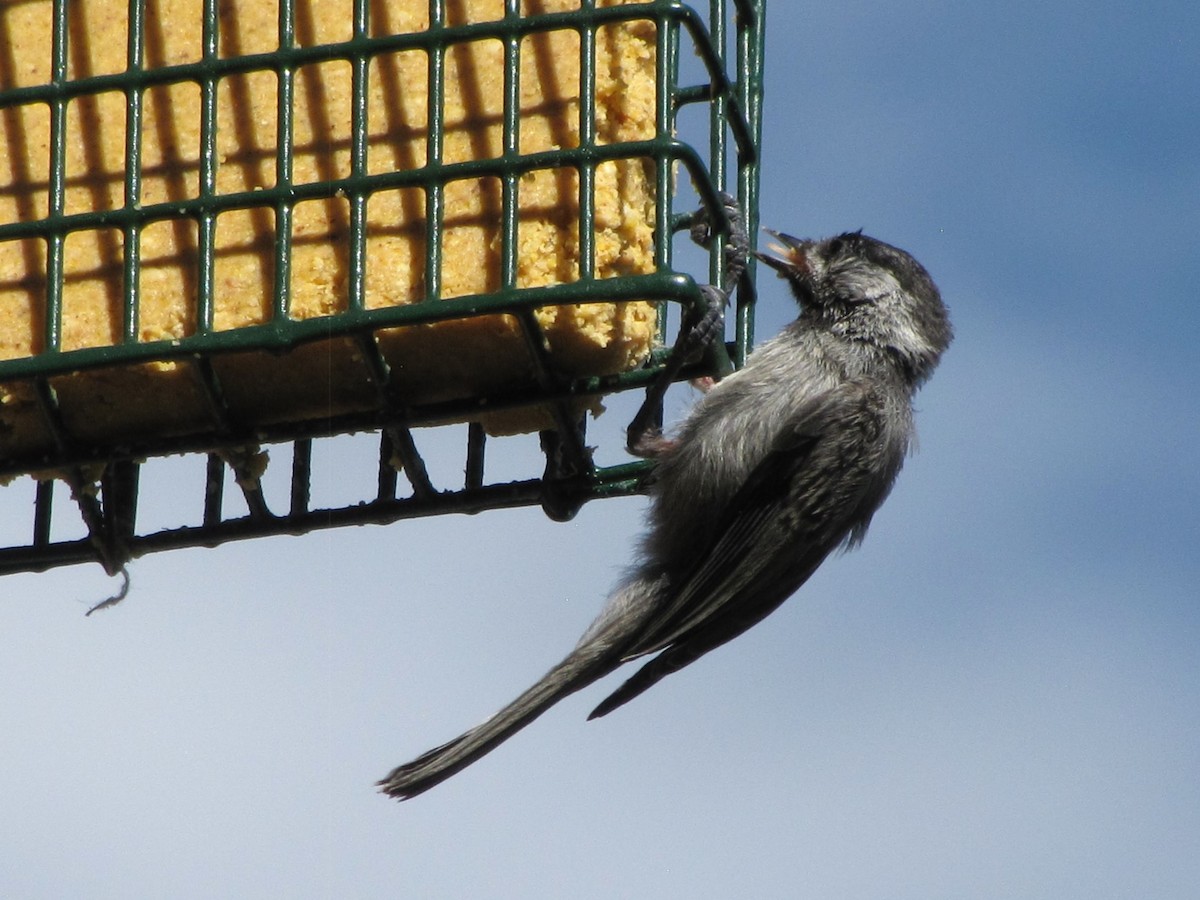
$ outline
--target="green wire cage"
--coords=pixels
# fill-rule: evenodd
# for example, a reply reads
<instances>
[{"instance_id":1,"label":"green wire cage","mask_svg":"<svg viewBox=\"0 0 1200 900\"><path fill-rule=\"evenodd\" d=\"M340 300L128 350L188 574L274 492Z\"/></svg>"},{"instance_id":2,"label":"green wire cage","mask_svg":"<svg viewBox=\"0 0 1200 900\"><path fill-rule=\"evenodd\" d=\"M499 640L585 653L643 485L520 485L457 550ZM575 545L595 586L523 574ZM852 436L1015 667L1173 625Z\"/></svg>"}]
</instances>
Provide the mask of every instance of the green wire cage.
<instances>
[{"instance_id":1,"label":"green wire cage","mask_svg":"<svg viewBox=\"0 0 1200 900\"><path fill-rule=\"evenodd\" d=\"M698 284L723 281L725 235L712 240L705 272L680 272L675 263L697 204L721 224L721 192L737 196L749 235L756 231L764 0L712 0L705 12L672 0L605 2L597 0L292 0L270 2L270 42L247 47L235 40L236 0L14 0L0 9L0 127L9 163L0 184L0 337L14 308L26 310L33 338L28 353L0 344L0 410L25 404L38 438L21 444L0 414L0 502L5 510L0 574L95 561L114 574L132 558L158 550L435 514L534 505L563 520L591 498L637 493L644 484L647 462L595 465L586 430L594 398L650 386L664 367L673 324L704 302ZM484 320L507 323L528 377L484 383L457 397L406 391L406 357L386 343L397 332L421 336L446 323ZM285 361L335 345L347 351L363 388L353 403L249 416L233 395L230 364L246 358ZM546 323L557 310L643 301L657 309L652 346L636 364L598 373L564 363ZM204 410L200 419L166 428L97 435L71 403L79 377L118 372L121 392L136 395L139 374L155 367L175 377L170 389ZM646 260L640 271L602 270L597 184L632 159L652 185ZM539 215L557 216L574 254L568 276L530 284L522 276L525 185L544 172L567 173L572 202ZM220 230L233 213L268 220L258 321L222 326L219 296L227 289ZM270 139L251 148L267 177L259 184L223 182L225 97L233 86L261 75L271 85ZM598 84L610 85L605 41L618 28L638 28L646 49L649 109L643 133L623 136L597 98ZM404 191L417 206L410 303L374 305L371 290L391 277L372 257L373 242L390 229L370 212L376 198ZM451 151L457 55L467 46L488 48L500 63L484 104L495 149L461 156ZM314 447L356 431L376 434L371 492L350 502L315 503L311 489ZM493 195L478 215L495 267L484 289L450 290L441 274L456 255L450 198L461 183L484 183ZM559 102L577 126L569 139L531 146L531 104L522 99L544 60L532 59L543 36L568 36L570 85ZM150 487L140 475L148 460L178 454L204 468L195 521L163 528L138 521ZM111 341L74 346L68 326L76 274L67 259L81 235L107 243L98 267L112 316ZM333 308L299 314L294 272L305 264L304 204L337 203L341 223L315 241L319 252L337 255ZM407 162L381 150L379 62L404 56L419 67L399 74L419 83L420 127L382 140L407 140L418 149ZM185 236L191 250L173 262L187 286L174 292L184 323L168 335L148 329L153 228ZM532 408L541 451L525 477L493 478L488 447L503 438L503 416ZM752 339L753 283L745 274L735 293L728 341L680 375L685 378L741 365ZM93 153L88 134L106 127L119 133L119 161L107 196L79 185L70 143L83 133L82 156ZM460 480L438 484L417 446L413 430L466 422ZM123 19L119 66L84 66L89 15ZM166 113L155 104L173 90L193 98L182 112L194 141L180 151L149 140ZM262 447L291 462L285 497L268 503L261 479ZM309 133L343 133L314 177L299 175ZM304 106L298 101L313 70L333 66L346 73L344 93L323 86ZM194 54L173 54L164 38L186 13L197 40ZM23 74L32 20L43 21L46 36L36 50L46 77ZM311 27L318 7L343 22L333 35ZM396 7L419 11L420 27L396 27ZM163 199L147 186L174 177L184 187ZM45 142L30 152L31 122L43 122Z\"/></svg>"}]
</instances>

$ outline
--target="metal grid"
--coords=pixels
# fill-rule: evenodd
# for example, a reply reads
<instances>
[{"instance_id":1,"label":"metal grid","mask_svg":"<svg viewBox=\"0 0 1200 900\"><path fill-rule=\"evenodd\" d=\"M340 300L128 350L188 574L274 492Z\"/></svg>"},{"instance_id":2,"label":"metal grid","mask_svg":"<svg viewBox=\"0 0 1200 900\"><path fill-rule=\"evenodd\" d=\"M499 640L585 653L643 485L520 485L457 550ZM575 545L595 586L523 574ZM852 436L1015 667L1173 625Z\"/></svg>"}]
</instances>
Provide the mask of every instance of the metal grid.
<instances>
[{"instance_id":1,"label":"metal grid","mask_svg":"<svg viewBox=\"0 0 1200 900\"><path fill-rule=\"evenodd\" d=\"M55 449L42 459L11 462L0 475L48 469L69 486L87 536L60 537L63 504L54 502L55 480L37 481L29 538L0 549L0 574L94 560L115 573L131 558L157 550L349 524L384 523L407 517L539 504L554 518L568 519L585 500L639 491L647 463L594 467L572 399L644 387L654 379L666 356L660 349L642 370L607 377L567 377L549 360L534 310L545 305L649 299L685 307L702 303L695 278L672 269L672 235L688 226L688 217L675 209L674 173L682 167L700 199L720 222L719 190L737 193L751 235L756 227L763 0L711 1L707 16L677 1L604 6L585 0L572 12L520 15L520 0L505 0L502 20L464 25L448 24L444 0L430 0L428 31L372 37L368 0L354 0L351 40L303 47L296 40L295 0L279 2L278 51L225 58L218 53L217 0L203 0L203 51L199 62L161 67L145 66L145 0L128 0L128 65L124 72L68 80L69 0L53 0L52 78L48 84L0 90L0 111L40 104L50 108L49 210L40 218L0 223L0 241L36 238L46 242L45 349L32 357L0 361L0 382L31 383ZM416 406L399 403L375 336L383 328L498 313L515 315L537 373L536 389ZM211 361L220 354L251 350L280 352L339 335L353 339L367 360L378 401L371 411L246 428L230 414ZM212 427L202 434L113 445L84 445L65 426L51 379L65 373L152 360L182 360L196 369L212 412ZM570 283L528 289L516 284L517 182L526 172L566 166L579 172L580 278ZM595 168L610 159L652 159L658 193L654 246L655 273L599 280L591 268ZM530 404L546 404L555 426L541 435L544 471L525 480L489 482L486 460L489 439L479 424L469 426L462 482L450 488L433 484L410 429ZM580 34L580 139L577 146L528 154L519 153L518 55L528 34L571 28ZM368 173L366 144L368 67L375 56L410 49L422 50L430 63L427 164L419 169ZM597 28L638 19L654 23L657 47L655 136L650 141L597 143L594 105ZM445 53L457 44L487 38L503 42L505 56L503 154L497 158L445 163L441 155ZM375 192L412 186L423 188L427 204L426 303L368 310L364 301L366 202ZM278 139L274 188L222 194L216 190L216 91L221 78L265 69L278 78ZM74 230L119 228L124 240L122 341L115 346L62 351L63 245ZM213 328L214 227L222 211L255 207L271 209L277 222L271 321L220 332ZM64 207L64 156L67 105L73 98L119 90L126 102L125 204L110 210L70 213ZM448 181L485 175L502 185L501 286L485 295L443 298L440 285L442 197ZM143 93L156 84L198 83L202 97L200 189L195 199L140 206ZM346 198L350 208L348 309L312 320L289 318L290 219L298 202L335 195ZM352 66L350 175L307 185L292 183L292 92L297 68L332 58ZM198 225L197 326L193 334L170 341L138 341L139 236L147 224L180 218ZM139 469L147 457L180 453L208 454L202 518L193 524L147 532L138 530ZM365 430L380 432L375 494L337 508L310 507L312 445L327 436ZM254 470L255 446L290 443L292 466L286 511L269 509ZM736 324L728 355L740 366L751 341L753 288L747 278L737 294ZM708 110L707 150L676 137L679 113L699 104ZM695 53L704 68L701 83L679 84L682 55ZM244 497L247 515L227 515L225 497L228 471ZM709 281L721 283L723 238L710 249ZM730 365L728 357L705 360L705 371ZM660 344L664 344L666 315L659 315Z\"/></svg>"}]
</instances>

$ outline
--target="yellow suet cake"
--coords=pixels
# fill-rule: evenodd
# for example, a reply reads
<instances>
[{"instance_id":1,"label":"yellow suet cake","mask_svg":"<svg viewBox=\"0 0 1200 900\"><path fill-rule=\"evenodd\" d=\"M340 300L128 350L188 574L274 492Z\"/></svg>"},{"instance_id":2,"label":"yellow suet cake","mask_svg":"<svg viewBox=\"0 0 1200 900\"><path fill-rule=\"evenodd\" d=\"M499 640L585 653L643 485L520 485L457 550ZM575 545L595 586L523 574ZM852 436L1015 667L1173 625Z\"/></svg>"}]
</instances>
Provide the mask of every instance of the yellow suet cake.
<instances>
[{"instance_id":1,"label":"yellow suet cake","mask_svg":"<svg viewBox=\"0 0 1200 900\"><path fill-rule=\"evenodd\" d=\"M360 346L349 337L305 344L283 355L260 351L216 354L210 359L233 421L248 427L370 410L378 402ZM535 386L533 362L513 316L491 315L380 331L376 339L404 404L455 400ZM212 410L194 360L173 360L95 369L52 377L66 432L82 444L205 433L212 428ZM215 193L221 195L271 189L279 182L279 76L271 69L224 75L217 83ZM221 211L215 218L211 328L223 332L271 321L280 222L272 204ZM429 53L413 49L371 56L367 69L366 174L419 169L429 163ZM124 209L129 130L127 93L113 90L73 97L66 105L63 214ZM124 333L125 237L119 226L70 232L64 241L60 347L63 351L120 344ZM202 87L195 81L149 84L141 93L139 207L192 199L201 195ZM329 58L295 67L292 85L291 184L303 185L351 176L353 76L349 60ZM136 341L185 338L198 332L199 223L186 216L152 221L139 231ZM520 42L518 150L523 154L578 146L580 138L580 36L575 28L526 35ZM485 38L448 47L444 55L443 163L500 157L503 149L505 47L499 39ZM573 167L525 173L517 183L516 287L566 284L579 278L579 178ZM378 190L367 197L364 267L367 310L426 300L427 196L423 187ZM651 350L656 316L650 303L628 302L538 308L553 363L568 374L612 374L638 366ZM595 131L603 144L650 139L655 128L655 26L638 20L601 26L596 32ZM350 200L337 195L297 202L292 209L287 315L296 320L335 314L348 309ZM441 298L495 291L501 280L503 194L498 177L452 180L443 187ZM594 275L605 278L653 272L654 169L644 157L600 163L595 172ZM39 220L50 211L51 112L48 103L31 103L0 108L0 222ZM47 242L40 237L0 241L0 360L34 356L46 351ZM121 0L80 0L69 5L68 80L128 70L128 4ZM52 75L52 1L28 0L0 6L0 88L48 84ZM142 68L150 70L201 61L203 0L147 0ZM279 49L278 0L221 0L217 25L220 58L273 53ZM54 446L29 382L0 383L0 461L36 458ZM294 0L295 46L318 46L351 39L352 0ZM428 29L428 0L370 0L369 35L413 33ZM446 0L447 26L503 19L503 0ZM534 407L490 416L489 429L510 432L546 426L546 410ZM578 7L578 0L522 0L522 14L558 12Z\"/></svg>"}]
</instances>

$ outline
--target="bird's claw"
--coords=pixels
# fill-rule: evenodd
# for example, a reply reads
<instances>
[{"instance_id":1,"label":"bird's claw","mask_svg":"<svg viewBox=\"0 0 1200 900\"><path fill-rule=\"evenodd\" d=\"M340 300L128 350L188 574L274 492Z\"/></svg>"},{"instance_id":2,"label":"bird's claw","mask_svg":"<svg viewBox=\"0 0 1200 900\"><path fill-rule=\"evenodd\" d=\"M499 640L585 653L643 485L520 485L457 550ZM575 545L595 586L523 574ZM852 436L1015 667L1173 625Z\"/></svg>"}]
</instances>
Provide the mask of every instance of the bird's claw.
<instances>
[{"instance_id":1,"label":"bird's claw","mask_svg":"<svg viewBox=\"0 0 1200 900\"><path fill-rule=\"evenodd\" d=\"M703 205L692 215L689 232L692 240L703 248L709 248L718 233L724 230L726 241L723 250L723 268L722 289L728 295L733 291L746 267L750 249L750 243L740 205L734 196L721 190L718 194L721 204L721 219L714 223L712 210Z\"/></svg>"},{"instance_id":2,"label":"bird's claw","mask_svg":"<svg viewBox=\"0 0 1200 900\"><path fill-rule=\"evenodd\" d=\"M674 446L675 441L663 436L661 430L656 426L640 427L640 433L635 433L635 428L638 424L636 419L630 427L627 434L629 440L627 448L631 454L640 458L655 459L661 456Z\"/></svg>"}]
</instances>

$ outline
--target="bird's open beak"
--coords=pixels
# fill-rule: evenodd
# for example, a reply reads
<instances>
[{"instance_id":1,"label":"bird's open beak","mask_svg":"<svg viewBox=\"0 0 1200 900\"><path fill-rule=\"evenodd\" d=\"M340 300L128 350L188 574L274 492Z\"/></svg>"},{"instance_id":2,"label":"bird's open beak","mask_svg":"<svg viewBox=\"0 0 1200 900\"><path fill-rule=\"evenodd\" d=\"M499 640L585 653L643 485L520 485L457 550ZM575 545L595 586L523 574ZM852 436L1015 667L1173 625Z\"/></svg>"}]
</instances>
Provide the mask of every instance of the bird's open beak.
<instances>
[{"instance_id":1,"label":"bird's open beak","mask_svg":"<svg viewBox=\"0 0 1200 900\"><path fill-rule=\"evenodd\" d=\"M764 227L765 232L776 240L766 246L774 255L770 255L758 251L754 252L755 257L769 266L786 275L808 272L809 266L805 255L812 242L796 238L790 235Z\"/></svg>"}]
</instances>

